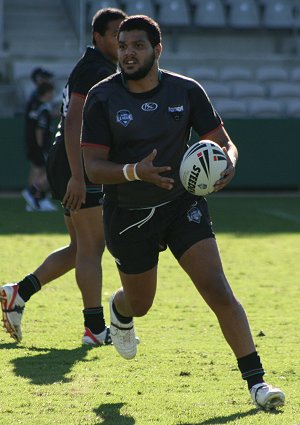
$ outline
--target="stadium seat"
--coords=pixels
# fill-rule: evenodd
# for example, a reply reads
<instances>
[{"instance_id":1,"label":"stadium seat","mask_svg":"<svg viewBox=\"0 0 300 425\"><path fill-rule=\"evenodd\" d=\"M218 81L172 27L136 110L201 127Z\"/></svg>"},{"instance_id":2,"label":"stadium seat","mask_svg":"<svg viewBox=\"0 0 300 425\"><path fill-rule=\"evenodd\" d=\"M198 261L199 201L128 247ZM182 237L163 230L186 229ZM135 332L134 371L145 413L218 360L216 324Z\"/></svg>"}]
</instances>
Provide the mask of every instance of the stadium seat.
<instances>
[{"instance_id":1,"label":"stadium seat","mask_svg":"<svg viewBox=\"0 0 300 425\"><path fill-rule=\"evenodd\" d=\"M243 100L229 99L218 99L216 98L213 103L214 106L219 114L220 114L222 118L243 118L247 117L247 108L246 104Z\"/></svg>"},{"instance_id":2,"label":"stadium seat","mask_svg":"<svg viewBox=\"0 0 300 425\"><path fill-rule=\"evenodd\" d=\"M226 19L224 7L221 0L192 0L192 4L196 7L195 8L193 19L195 25L201 27L211 27L216 28L220 27L222 28L226 27Z\"/></svg>"},{"instance_id":3,"label":"stadium seat","mask_svg":"<svg viewBox=\"0 0 300 425\"><path fill-rule=\"evenodd\" d=\"M218 97L226 98L230 96L231 94L231 90L229 86L224 84L220 82L204 81L200 81L201 84L207 93L207 94L212 100Z\"/></svg>"},{"instance_id":4,"label":"stadium seat","mask_svg":"<svg viewBox=\"0 0 300 425\"><path fill-rule=\"evenodd\" d=\"M111 7L112 8L120 8L120 3L116 0L90 0L88 3L88 12L87 17L88 21L87 23L89 27L92 19L95 14L99 9Z\"/></svg>"},{"instance_id":5,"label":"stadium seat","mask_svg":"<svg viewBox=\"0 0 300 425\"><path fill-rule=\"evenodd\" d=\"M127 14L130 15L143 14L151 17L156 20L156 15L154 5L151 0L123 0L122 3L124 4L124 8Z\"/></svg>"},{"instance_id":6,"label":"stadium seat","mask_svg":"<svg viewBox=\"0 0 300 425\"><path fill-rule=\"evenodd\" d=\"M262 23L263 27L271 29L291 29L294 24L294 19L292 6L289 0L275 0L271 1L267 0L259 0L263 6Z\"/></svg>"},{"instance_id":7,"label":"stadium seat","mask_svg":"<svg viewBox=\"0 0 300 425\"><path fill-rule=\"evenodd\" d=\"M250 82L243 81L245 82L233 82L232 85L232 93L235 98L263 98L265 95L265 89L264 85L257 82L249 81Z\"/></svg>"},{"instance_id":8,"label":"stadium seat","mask_svg":"<svg viewBox=\"0 0 300 425\"><path fill-rule=\"evenodd\" d=\"M226 66L220 70L220 80L225 82L234 81L250 81L253 79L253 75L252 70L249 69L249 67L237 66Z\"/></svg>"},{"instance_id":9,"label":"stadium seat","mask_svg":"<svg viewBox=\"0 0 300 425\"><path fill-rule=\"evenodd\" d=\"M248 109L249 117L266 118L278 118L284 116L284 111L283 104L279 100L269 99L253 99L248 101Z\"/></svg>"},{"instance_id":10,"label":"stadium seat","mask_svg":"<svg viewBox=\"0 0 300 425\"><path fill-rule=\"evenodd\" d=\"M300 82L300 67L294 67L296 68L292 68L290 74L290 80L295 82L296 81Z\"/></svg>"},{"instance_id":11,"label":"stadium seat","mask_svg":"<svg viewBox=\"0 0 300 425\"><path fill-rule=\"evenodd\" d=\"M192 66L187 69L186 75L190 77L196 79L197 81L208 80L216 81L218 77L218 74L216 68L212 67L204 66Z\"/></svg>"},{"instance_id":12,"label":"stadium seat","mask_svg":"<svg viewBox=\"0 0 300 425\"><path fill-rule=\"evenodd\" d=\"M256 71L256 79L259 81L263 82L282 81L286 81L289 79L288 70L285 68L274 65L268 65L270 66L265 66L259 67Z\"/></svg>"},{"instance_id":13,"label":"stadium seat","mask_svg":"<svg viewBox=\"0 0 300 425\"><path fill-rule=\"evenodd\" d=\"M241 28L239 29L248 28L256 28L260 27L260 20L259 11L255 0L226 0L229 6L228 25L233 28Z\"/></svg>"},{"instance_id":14,"label":"stadium seat","mask_svg":"<svg viewBox=\"0 0 300 425\"><path fill-rule=\"evenodd\" d=\"M189 8L185 0L155 0L159 7L158 12L157 20L160 25L168 27L180 27L189 26L190 24Z\"/></svg>"},{"instance_id":15,"label":"stadium seat","mask_svg":"<svg viewBox=\"0 0 300 425\"><path fill-rule=\"evenodd\" d=\"M281 83L277 82L275 83L271 83L269 86L269 96L273 98L282 98L280 99L286 98L290 99L292 98L296 98L300 99L300 86L298 83L294 82L283 82Z\"/></svg>"},{"instance_id":16,"label":"stadium seat","mask_svg":"<svg viewBox=\"0 0 300 425\"><path fill-rule=\"evenodd\" d=\"M300 99L294 99L286 102L285 103L285 111L287 116L293 118L300 118Z\"/></svg>"}]
</instances>

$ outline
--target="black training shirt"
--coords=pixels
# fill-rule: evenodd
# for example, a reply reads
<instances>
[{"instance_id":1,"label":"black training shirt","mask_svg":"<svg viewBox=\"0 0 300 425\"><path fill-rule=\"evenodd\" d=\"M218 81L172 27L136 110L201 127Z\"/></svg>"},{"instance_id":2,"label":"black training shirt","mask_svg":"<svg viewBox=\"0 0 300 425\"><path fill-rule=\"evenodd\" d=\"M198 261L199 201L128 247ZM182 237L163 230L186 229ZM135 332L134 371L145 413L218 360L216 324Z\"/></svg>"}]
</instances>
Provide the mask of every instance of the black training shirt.
<instances>
[{"instance_id":1,"label":"black training shirt","mask_svg":"<svg viewBox=\"0 0 300 425\"><path fill-rule=\"evenodd\" d=\"M64 120L66 116L70 100L71 94L85 98L87 95L90 88L100 81L115 73L117 69L116 65L107 58L96 48L88 47L85 52L72 71L69 77L66 85L63 91L63 96L61 108L61 118L56 136L56 142L60 142L64 140Z\"/></svg>"},{"instance_id":2,"label":"black training shirt","mask_svg":"<svg viewBox=\"0 0 300 425\"><path fill-rule=\"evenodd\" d=\"M153 90L143 93L135 93L129 92L123 82L121 74L115 74L93 87L88 94L83 115L82 146L99 145L106 147L109 151L109 160L118 164L134 163L140 161L151 153L153 149L157 149L157 155L154 161L154 166L169 166L173 169L164 175L174 178L175 182L173 189L169 191L143 181L136 181L119 184L104 185L106 199L126 208L142 208L155 206L177 198L184 190L179 178L179 168L181 160L186 150L192 127L200 136L204 136L221 125L221 119L213 107L206 93L199 83L189 78L163 70L161 70L159 85Z\"/></svg>"}]
</instances>

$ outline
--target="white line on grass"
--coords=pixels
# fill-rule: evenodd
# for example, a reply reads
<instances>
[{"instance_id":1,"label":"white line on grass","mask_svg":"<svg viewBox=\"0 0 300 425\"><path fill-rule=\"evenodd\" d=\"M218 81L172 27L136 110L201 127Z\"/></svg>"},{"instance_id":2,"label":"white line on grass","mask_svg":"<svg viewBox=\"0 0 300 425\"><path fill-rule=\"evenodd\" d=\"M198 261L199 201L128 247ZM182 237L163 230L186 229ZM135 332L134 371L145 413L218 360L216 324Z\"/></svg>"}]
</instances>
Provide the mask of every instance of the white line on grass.
<instances>
[{"instance_id":1,"label":"white line on grass","mask_svg":"<svg viewBox=\"0 0 300 425\"><path fill-rule=\"evenodd\" d=\"M300 217L292 214L286 213L284 211L276 210L265 210L265 214L266 213L273 216L293 222L298 223L300 223Z\"/></svg>"}]
</instances>

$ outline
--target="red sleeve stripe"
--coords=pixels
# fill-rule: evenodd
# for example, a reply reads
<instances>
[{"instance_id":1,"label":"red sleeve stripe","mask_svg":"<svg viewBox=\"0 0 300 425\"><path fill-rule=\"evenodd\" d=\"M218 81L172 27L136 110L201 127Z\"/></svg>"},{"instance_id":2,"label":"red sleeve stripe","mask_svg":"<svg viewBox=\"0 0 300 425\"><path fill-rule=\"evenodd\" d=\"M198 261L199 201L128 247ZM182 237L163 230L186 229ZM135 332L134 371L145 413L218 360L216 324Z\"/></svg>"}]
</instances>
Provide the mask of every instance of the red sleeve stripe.
<instances>
[{"instance_id":1,"label":"red sleeve stripe","mask_svg":"<svg viewBox=\"0 0 300 425\"><path fill-rule=\"evenodd\" d=\"M110 150L110 147L106 145L95 144L93 143L85 142L81 142L81 147L88 147L99 148L103 148L107 150Z\"/></svg>"},{"instance_id":2,"label":"red sleeve stripe","mask_svg":"<svg viewBox=\"0 0 300 425\"><path fill-rule=\"evenodd\" d=\"M72 92L71 94L77 97L79 97L85 99L86 97L86 95L80 93Z\"/></svg>"}]
</instances>

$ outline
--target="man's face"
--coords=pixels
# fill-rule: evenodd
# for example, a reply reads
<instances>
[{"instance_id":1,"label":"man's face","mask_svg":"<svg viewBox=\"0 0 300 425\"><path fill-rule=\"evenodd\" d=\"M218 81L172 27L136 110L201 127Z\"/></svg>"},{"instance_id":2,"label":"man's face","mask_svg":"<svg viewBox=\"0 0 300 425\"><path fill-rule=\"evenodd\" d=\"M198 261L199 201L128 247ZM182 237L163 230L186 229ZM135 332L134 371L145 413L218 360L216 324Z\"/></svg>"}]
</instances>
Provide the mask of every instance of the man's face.
<instances>
[{"instance_id":1,"label":"man's face","mask_svg":"<svg viewBox=\"0 0 300 425\"><path fill-rule=\"evenodd\" d=\"M137 30L131 31L122 31L119 35L118 46L118 53L119 65L125 78L129 80L138 80L143 78L148 74L152 67L156 58L154 49L149 41L145 31Z\"/></svg>"},{"instance_id":2,"label":"man's face","mask_svg":"<svg viewBox=\"0 0 300 425\"><path fill-rule=\"evenodd\" d=\"M109 58L114 62L117 62L118 59L117 54L118 46L117 37L118 29L122 20L123 19L117 19L119 20L114 20L109 22L107 26L107 29L104 35L99 37L98 39L97 46L101 50L103 54Z\"/></svg>"}]
</instances>

